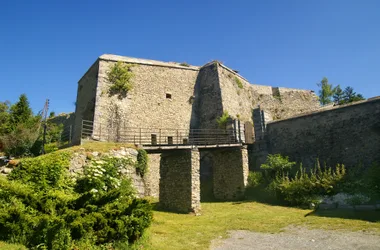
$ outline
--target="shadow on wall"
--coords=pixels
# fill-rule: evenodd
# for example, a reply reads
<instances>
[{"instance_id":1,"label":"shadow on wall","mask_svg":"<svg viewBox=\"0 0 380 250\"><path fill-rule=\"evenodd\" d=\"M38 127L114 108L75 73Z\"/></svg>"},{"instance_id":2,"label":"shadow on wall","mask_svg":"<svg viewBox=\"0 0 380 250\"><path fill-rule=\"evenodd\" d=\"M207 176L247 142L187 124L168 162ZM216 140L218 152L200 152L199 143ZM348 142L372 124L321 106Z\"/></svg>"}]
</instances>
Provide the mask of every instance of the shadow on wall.
<instances>
[{"instance_id":1,"label":"shadow on wall","mask_svg":"<svg viewBox=\"0 0 380 250\"><path fill-rule=\"evenodd\" d=\"M218 129L216 119L223 114L223 108L221 96L221 91L219 82L218 69L217 64L212 63L201 68L199 72L197 77L196 82L194 89L194 96L189 99L192 103L192 111L190 129Z\"/></svg>"}]
</instances>

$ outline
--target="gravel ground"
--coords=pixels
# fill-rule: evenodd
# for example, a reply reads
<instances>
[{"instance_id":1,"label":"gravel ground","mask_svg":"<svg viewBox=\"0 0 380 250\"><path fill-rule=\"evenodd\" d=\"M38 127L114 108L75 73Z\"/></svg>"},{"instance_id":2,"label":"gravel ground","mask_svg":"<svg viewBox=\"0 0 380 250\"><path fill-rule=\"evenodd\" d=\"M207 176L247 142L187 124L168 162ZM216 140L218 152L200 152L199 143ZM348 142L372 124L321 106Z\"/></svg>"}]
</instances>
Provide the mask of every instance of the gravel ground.
<instances>
[{"instance_id":1,"label":"gravel ground","mask_svg":"<svg viewBox=\"0 0 380 250\"><path fill-rule=\"evenodd\" d=\"M240 230L238 231L230 231L230 238L226 239L217 239L212 241L211 249L216 250L244 250L248 249L263 250L274 249L278 250L299 249L329 249L333 250L340 249L349 250L353 249L378 250L380 249L380 235L371 234L366 232L351 232L335 231L308 229L300 227L289 227L283 232L274 234L268 233L260 233Z\"/></svg>"}]
</instances>

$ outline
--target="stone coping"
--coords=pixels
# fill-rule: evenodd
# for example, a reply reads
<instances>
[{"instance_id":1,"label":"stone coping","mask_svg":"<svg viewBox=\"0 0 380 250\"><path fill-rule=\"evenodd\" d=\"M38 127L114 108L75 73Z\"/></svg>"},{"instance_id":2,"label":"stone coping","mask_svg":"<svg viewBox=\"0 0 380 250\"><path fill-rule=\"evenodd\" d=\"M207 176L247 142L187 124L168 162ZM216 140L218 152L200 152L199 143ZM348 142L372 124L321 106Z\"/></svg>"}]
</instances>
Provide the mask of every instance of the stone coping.
<instances>
[{"instance_id":1,"label":"stone coping","mask_svg":"<svg viewBox=\"0 0 380 250\"><path fill-rule=\"evenodd\" d=\"M184 66L180 65L180 63L171 62L155 61L157 60L144 59L129 57L110 54L104 54L99 57L100 60L113 61L115 62L120 61L135 64L140 64L144 65L157 66L175 68L190 70L199 71L200 67L198 66L194 66L190 65L188 66Z\"/></svg>"}]
</instances>

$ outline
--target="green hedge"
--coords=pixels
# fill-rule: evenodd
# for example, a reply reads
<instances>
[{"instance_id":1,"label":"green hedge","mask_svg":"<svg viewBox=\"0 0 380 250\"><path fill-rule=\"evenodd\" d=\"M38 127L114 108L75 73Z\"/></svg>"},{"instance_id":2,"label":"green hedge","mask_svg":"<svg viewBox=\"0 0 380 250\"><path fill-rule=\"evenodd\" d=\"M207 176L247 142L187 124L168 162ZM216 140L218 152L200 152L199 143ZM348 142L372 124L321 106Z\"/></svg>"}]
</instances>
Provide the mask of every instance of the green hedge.
<instances>
[{"instance_id":1,"label":"green hedge","mask_svg":"<svg viewBox=\"0 0 380 250\"><path fill-rule=\"evenodd\" d=\"M123 178L118 170L118 165L123 164L120 159L110 158L105 158L99 161L92 161L85 169L85 175L74 182L69 180L66 169L69 157L66 153L55 153L47 156L22 161L7 179L3 177L0 178L0 240L22 244L30 248L63 249L81 248L92 249L102 246L110 246L119 242L126 242L131 244L141 237L144 231L150 224L152 220L152 206L147 200L136 198L130 180Z\"/></svg>"}]
</instances>

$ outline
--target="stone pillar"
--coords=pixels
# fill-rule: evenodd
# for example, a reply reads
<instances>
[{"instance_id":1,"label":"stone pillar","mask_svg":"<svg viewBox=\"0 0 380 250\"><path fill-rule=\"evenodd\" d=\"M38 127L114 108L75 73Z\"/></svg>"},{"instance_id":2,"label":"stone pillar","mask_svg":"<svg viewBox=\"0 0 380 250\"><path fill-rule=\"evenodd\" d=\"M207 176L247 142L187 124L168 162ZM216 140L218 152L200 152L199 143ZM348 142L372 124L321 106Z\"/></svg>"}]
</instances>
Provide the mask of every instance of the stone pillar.
<instances>
[{"instance_id":1,"label":"stone pillar","mask_svg":"<svg viewBox=\"0 0 380 250\"><path fill-rule=\"evenodd\" d=\"M199 150L184 149L186 150L169 150L161 153L160 170L160 175L159 202L161 207L166 210L184 213L188 213L192 212L197 213L200 211L200 165Z\"/></svg>"},{"instance_id":2,"label":"stone pillar","mask_svg":"<svg viewBox=\"0 0 380 250\"><path fill-rule=\"evenodd\" d=\"M214 195L216 199L221 200L235 200L242 199L244 195L245 188L247 184L248 174L249 170L248 165L248 154L247 147L239 147L219 149L213 151L213 175Z\"/></svg>"}]
</instances>

